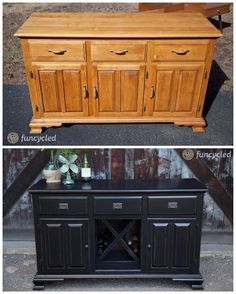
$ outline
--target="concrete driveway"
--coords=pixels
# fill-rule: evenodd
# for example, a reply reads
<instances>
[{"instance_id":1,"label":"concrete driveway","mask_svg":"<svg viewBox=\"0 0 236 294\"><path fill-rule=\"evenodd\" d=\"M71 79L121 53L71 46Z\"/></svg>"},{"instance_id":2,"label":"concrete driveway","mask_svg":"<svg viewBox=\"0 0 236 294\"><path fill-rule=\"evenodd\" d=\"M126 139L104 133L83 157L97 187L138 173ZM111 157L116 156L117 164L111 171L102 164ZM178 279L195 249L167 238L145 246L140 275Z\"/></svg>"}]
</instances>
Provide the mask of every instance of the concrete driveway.
<instances>
[{"instance_id":1,"label":"concrete driveway","mask_svg":"<svg viewBox=\"0 0 236 294\"><path fill-rule=\"evenodd\" d=\"M64 282L56 282L48 284L44 289L48 291L136 291L189 291L191 288L187 284L180 282L174 282L170 280L140 279L84 279L82 280L68 280ZM34 242L6 241L8 242L4 242L3 261L3 291L28 291L32 290L32 280L36 271L36 260ZM233 245L217 244L202 244L200 271L204 278L204 290L209 291L233 291Z\"/></svg>"}]
</instances>

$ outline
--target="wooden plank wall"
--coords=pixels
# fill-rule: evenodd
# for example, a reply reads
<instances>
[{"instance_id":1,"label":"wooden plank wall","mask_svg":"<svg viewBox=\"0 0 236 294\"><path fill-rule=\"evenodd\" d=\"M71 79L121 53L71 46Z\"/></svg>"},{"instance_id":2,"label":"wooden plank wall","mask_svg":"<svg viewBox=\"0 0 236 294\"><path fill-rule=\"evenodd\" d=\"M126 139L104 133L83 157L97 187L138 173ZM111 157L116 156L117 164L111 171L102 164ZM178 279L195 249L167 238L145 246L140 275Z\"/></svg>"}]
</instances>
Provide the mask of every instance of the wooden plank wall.
<instances>
[{"instance_id":1,"label":"wooden plank wall","mask_svg":"<svg viewBox=\"0 0 236 294\"><path fill-rule=\"evenodd\" d=\"M88 154L91 165L93 178L100 179L111 179L116 180L125 178L130 179L136 178L147 179L184 178L195 177L177 154L174 149L156 149L90 149ZM36 150L28 149L4 149L4 189L10 184L28 161L34 154ZM6 228L28 228L32 227L32 210L31 201L26 192L3 221ZM218 229L231 231L232 227L227 219L221 210L206 193L204 203L203 230L213 230ZM232 194L233 184L233 162L232 158L216 158L214 159L204 159L208 166L221 182L228 191ZM200 149L204 152L219 152L221 149ZM82 150L78 150L79 159L81 158Z\"/></svg>"}]
</instances>

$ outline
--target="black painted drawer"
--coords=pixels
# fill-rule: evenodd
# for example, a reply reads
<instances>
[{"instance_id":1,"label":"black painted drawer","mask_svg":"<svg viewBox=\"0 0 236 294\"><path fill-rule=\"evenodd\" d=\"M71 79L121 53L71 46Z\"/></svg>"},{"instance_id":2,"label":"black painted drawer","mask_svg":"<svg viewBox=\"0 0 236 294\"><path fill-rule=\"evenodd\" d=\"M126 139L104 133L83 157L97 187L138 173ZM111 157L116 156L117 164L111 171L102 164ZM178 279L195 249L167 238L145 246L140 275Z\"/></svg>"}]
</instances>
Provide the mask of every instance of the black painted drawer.
<instances>
[{"instance_id":1,"label":"black painted drawer","mask_svg":"<svg viewBox=\"0 0 236 294\"><path fill-rule=\"evenodd\" d=\"M94 197L94 213L97 215L107 214L108 215L117 215L121 214L122 215L126 214L128 215L132 214L133 215L142 213L142 196L128 197L115 197L111 196L113 197Z\"/></svg>"},{"instance_id":2,"label":"black painted drawer","mask_svg":"<svg viewBox=\"0 0 236 294\"><path fill-rule=\"evenodd\" d=\"M66 196L67 197L61 196L54 197L48 196L41 196L39 199L39 210L40 214L47 215L87 215L88 211L88 197Z\"/></svg>"},{"instance_id":3,"label":"black painted drawer","mask_svg":"<svg viewBox=\"0 0 236 294\"><path fill-rule=\"evenodd\" d=\"M164 196L149 196L148 199L148 213L151 214L184 214L193 215L197 213L197 196Z\"/></svg>"}]
</instances>

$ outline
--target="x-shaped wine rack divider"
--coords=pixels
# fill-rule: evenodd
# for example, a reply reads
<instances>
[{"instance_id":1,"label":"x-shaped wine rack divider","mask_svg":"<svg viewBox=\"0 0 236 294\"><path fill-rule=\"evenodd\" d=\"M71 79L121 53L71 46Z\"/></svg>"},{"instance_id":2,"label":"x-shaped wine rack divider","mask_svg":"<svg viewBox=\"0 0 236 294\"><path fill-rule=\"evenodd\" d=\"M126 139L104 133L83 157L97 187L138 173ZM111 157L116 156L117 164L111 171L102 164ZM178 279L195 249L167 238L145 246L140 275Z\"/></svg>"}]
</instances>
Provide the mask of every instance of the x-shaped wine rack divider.
<instances>
[{"instance_id":1,"label":"x-shaped wine rack divider","mask_svg":"<svg viewBox=\"0 0 236 294\"><path fill-rule=\"evenodd\" d=\"M132 251L123 238L124 234L129 231L130 228L134 225L137 220L134 220L130 221L120 233L117 232L110 223L106 220L101 220L111 232L113 234L115 238L104 251L101 256L98 257L98 261L99 259L100 261L105 258L105 257L119 241L124 248L130 255L134 260L138 262L139 260L139 259L136 254Z\"/></svg>"}]
</instances>

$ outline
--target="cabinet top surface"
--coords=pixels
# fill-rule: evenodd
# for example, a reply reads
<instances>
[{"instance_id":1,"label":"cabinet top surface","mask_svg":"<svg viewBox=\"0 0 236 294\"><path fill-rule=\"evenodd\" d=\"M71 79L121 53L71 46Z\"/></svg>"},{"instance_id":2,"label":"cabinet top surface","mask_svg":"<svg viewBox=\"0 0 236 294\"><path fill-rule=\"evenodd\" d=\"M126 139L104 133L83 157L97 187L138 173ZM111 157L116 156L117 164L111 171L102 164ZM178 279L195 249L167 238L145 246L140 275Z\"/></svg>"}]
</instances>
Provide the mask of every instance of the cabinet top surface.
<instances>
[{"instance_id":1,"label":"cabinet top surface","mask_svg":"<svg viewBox=\"0 0 236 294\"><path fill-rule=\"evenodd\" d=\"M216 38L223 35L200 13L113 13L33 13L24 24L20 27L15 36L19 37L66 38L198 38Z\"/></svg>"},{"instance_id":2,"label":"cabinet top surface","mask_svg":"<svg viewBox=\"0 0 236 294\"><path fill-rule=\"evenodd\" d=\"M206 192L207 190L206 186L194 179L168 179L166 180L147 180L149 181L141 180L124 180L120 181L104 180L93 180L88 183L82 183L78 181L73 185L65 185L61 183L55 183L47 184L45 180L41 180L30 188L29 192L34 193L51 193L55 192L70 193L74 192L77 193L102 193L127 192L164 192Z\"/></svg>"}]
</instances>

